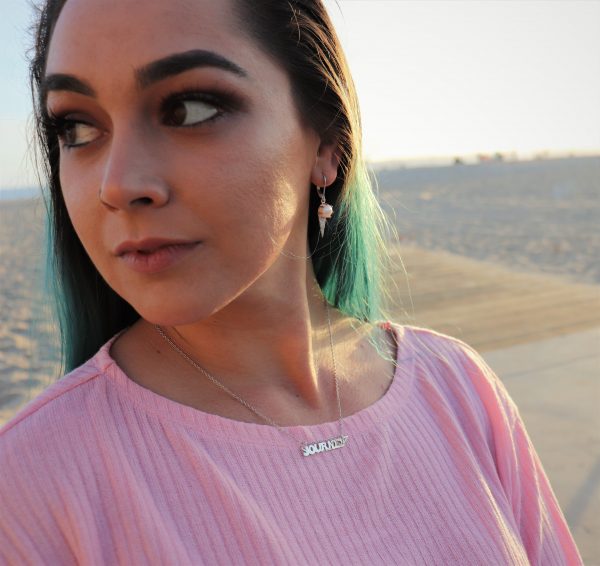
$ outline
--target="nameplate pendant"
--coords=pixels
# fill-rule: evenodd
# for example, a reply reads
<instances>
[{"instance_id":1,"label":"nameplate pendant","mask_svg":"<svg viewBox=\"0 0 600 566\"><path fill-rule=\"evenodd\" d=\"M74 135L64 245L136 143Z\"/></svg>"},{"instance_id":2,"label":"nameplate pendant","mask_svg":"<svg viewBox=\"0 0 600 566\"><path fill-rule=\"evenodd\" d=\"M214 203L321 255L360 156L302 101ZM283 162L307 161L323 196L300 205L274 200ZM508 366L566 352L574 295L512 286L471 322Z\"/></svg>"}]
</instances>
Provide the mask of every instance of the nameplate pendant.
<instances>
[{"instance_id":1,"label":"nameplate pendant","mask_svg":"<svg viewBox=\"0 0 600 566\"><path fill-rule=\"evenodd\" d=\"M303 456L310 456L344 447L349 436L345 435L336 437L326 440L303 445L301 449Z\"/></svg>"}]
</instances>

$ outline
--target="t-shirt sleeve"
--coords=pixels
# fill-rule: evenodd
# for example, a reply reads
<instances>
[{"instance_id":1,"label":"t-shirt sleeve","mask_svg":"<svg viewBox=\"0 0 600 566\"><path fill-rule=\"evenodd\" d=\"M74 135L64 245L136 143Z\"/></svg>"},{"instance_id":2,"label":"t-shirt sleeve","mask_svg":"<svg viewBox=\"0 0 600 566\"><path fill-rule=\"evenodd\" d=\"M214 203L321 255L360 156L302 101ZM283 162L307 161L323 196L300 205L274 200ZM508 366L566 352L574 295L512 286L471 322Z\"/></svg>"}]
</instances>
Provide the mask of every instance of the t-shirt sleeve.
<instances>
[{"instance_id":1,"label":"t-shirt sleeve","mask_svg":"<svg viewBox=\"0 0 600 566\"><path fill-rule=\"evenodd\" d=\"M497 471L531 565L582 565L582 560L538 455L531 441L518 409L502 382L477 352L462 342L456 341L455 346L459 348L466 372L485 408L492 432L493 449Z\"/></svg>"}]
</instances>

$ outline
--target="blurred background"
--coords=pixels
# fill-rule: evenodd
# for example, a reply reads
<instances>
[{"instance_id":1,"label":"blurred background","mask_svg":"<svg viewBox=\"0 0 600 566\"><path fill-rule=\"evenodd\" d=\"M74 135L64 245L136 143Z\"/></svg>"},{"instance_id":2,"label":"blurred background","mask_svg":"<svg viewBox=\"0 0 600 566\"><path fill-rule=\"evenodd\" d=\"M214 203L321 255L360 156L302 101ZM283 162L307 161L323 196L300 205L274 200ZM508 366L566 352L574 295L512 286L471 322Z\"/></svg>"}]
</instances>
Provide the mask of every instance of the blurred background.
<instances>
[{"instance_id":1,"label":"blurred background","mask_svg":"<svg viewBox=\"0 0 600 566\"><path fill-rule=\"evenodd\" d=\"M390 315L399 322L428 327L458 337L478 349L506 385L517 404L587 565L600 563L600 230L600 1L435 1L325 0L346 51L361 102L365 155L376 179L379 198L398 231L398 241L389 242L398 266L389 283L395 306ZM31 43L29 29L33 12L27 0L2 0L0 28L0 195L0 425L57 377L57 334L43 297L44 211L30 146L30 103L26 55Z\"/></svg>"}]
</instances>

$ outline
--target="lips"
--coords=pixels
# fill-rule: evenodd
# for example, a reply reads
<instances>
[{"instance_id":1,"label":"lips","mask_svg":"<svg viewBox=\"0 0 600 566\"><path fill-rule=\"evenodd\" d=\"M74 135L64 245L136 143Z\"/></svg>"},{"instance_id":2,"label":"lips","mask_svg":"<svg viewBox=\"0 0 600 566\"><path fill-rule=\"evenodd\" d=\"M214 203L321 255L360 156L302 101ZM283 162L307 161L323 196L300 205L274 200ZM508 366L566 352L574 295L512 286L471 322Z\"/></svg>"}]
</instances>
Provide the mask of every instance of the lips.
<instances>
[{"instance_id":1,"label":"lips","mask_svg":"<svg viewBox=\"0 0 600 566\"><path fill-rule=\"evenodd\" d=\"M198 241L165 239L161 238L149 238L138 241L126 241L117 246L114 252L115 256L121 256L127 253L137 252L141 254L150 254L158 250L158 249L170 246L180 246L191 245L199 243Z\"/></svg>"},{"instance_id":2,"label":"lips","mask_svg":"<svg viewBox=\"0 0 600 566\"><path fill-rule=\"evenodd\" d=\"M115 254L130 268L139 273L152 274L164 271L178 263L196 249L201 243L200 241L153 239L147 239L136 242L124 242L115 249Z\"/></svg>"}]
</instances>

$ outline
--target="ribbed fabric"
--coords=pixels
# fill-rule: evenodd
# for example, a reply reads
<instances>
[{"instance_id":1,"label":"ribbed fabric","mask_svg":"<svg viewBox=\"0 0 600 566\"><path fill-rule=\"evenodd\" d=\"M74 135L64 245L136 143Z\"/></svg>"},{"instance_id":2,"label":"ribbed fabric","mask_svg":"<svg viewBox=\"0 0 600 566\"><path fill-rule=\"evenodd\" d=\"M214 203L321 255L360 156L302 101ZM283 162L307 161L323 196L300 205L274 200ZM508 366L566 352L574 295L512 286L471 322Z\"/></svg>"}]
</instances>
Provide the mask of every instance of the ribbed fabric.
<instances>
[{"instance_id":1,"label":"ribbed fabric","mask_svg":"<svg viewBox=\"0 0 600 566\"><path fill-rule=\"evenodd\" d=\"M129 379L109 355L110 340L90 361L48 387L0 430L0 558L3 564L99 565L301 564L322 565L439 565L482 566L582 564L581 558L516 407L501 382L475 351L459 340L426 329L388 324L398 341L398 369L386 393L376 403L343 419L349 443L343 448L305 458L289 437L272 426L240 422L200 411L162 397ZM297 438L319 440L338 435L337 421L318 425L286 427Z\"/></svg>"}]
</instances>

